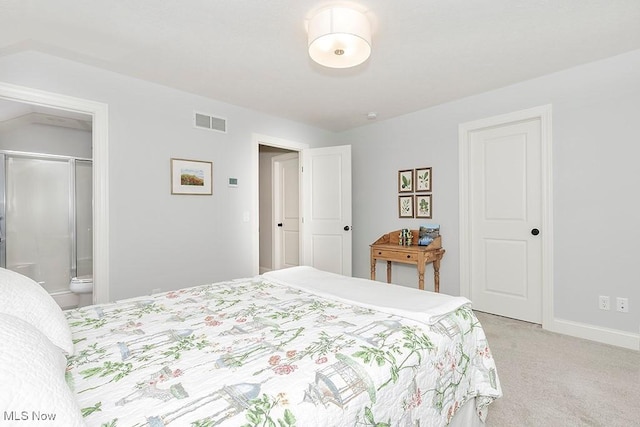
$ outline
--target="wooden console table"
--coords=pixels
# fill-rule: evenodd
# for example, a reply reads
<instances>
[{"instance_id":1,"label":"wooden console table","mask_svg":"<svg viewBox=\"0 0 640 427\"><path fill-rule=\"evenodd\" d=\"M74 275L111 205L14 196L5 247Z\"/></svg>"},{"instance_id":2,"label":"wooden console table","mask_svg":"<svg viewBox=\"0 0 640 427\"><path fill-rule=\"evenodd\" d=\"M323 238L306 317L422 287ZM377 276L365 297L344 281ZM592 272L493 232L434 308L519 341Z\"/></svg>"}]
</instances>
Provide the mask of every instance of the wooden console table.
<instances>
[{"instance_id":1,"label":"wooden console table","mask_svg":"<svg viewBox=\"0 0 640 427\"><path fill-rule=\"evenodd\" d=\"M406 246L398 245L400 230L397 230L384 235L370 245L371 249L371 280L375 280L377 260L383 260L387 261L387 283L391 283L392 262L396 262L417 265L418 273L418 284L420 290L424 290L424 274L426 264L433 263L434 273L434 291L439 293L439 274L440 262L445 252L441 244L441 236L436 237L431 244L427 246L422 246L416 245ZM418 241L419 230L411 230L416 242Z\"/></svg>"}]
</instances>

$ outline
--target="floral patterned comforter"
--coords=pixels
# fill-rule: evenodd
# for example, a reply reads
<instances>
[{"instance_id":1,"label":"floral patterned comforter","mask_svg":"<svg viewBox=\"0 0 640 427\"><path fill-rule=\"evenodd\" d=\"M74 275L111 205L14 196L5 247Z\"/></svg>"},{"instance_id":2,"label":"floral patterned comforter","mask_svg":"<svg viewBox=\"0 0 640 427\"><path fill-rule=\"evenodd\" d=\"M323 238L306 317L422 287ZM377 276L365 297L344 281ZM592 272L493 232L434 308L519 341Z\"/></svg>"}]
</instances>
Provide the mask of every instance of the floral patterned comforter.
<instances>
[{"instance_id":1,"label":"floral patterned comforter","mask_svg":"<svg viewBox=\"0 0 640 427\"><path fill-rule=\"evenodd\" d=\"M466 401L476 398L477 415L484 420L488 405L501 394L495 367L483 330L469 306L463 306L431 325L336 300L329 299L258 276L253 278L218 283L109 304L92 306L66 312L76 347L75 354L68 358L67 380L76 393L88 426L338 426L445 426Z\"/></svg>"}]
</instances>

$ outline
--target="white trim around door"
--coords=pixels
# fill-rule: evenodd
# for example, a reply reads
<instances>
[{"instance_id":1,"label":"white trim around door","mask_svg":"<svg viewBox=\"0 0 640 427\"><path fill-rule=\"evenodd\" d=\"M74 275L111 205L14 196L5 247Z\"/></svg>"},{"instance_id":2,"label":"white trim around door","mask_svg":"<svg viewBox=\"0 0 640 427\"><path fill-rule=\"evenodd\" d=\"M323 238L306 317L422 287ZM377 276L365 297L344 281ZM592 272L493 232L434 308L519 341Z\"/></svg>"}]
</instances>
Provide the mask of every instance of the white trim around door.
<instances>
[{"instance_id":1,"label":"white trim around door","mask_svg":"<svg viewBox=\"0 0 640 427\"><path fill-rule=\"evenodd\" d=\"M541 206L542 216L541 220L542 256L542 327L551 330L554 318L553 301L553 230L552 168L552 138L551 129L552 109L550 105L538 107L461 124L459 128L459 171L460 241L460 294L469 298L471 294L471 262L472 258L471 247L471 223L470 210L471 206L470 181L470 153L470 136L472 132L511 123L534 119L539 119L541 126Z\"/></svg>"}]
</instances>

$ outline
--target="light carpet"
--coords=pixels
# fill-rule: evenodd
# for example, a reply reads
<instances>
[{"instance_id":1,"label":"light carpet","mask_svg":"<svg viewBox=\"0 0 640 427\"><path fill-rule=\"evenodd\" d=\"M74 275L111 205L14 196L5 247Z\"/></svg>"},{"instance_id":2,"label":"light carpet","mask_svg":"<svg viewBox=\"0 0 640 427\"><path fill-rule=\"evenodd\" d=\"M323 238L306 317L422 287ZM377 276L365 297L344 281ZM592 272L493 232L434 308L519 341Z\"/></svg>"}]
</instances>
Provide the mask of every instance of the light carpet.
<instances>
[{"instance_id":1,"label":"light carpet","mask_svg":"<svg viewBox=\"0 0 640 427\"><path fill-rule=\"evenodd\" d=\"M475 312L486 332L495 361L504 396L490 405L487 421L487 427L514 426L604 426L609 427L626 426L640 426L640 352L545 331L538 325L484 313Z\"/></svg>"}]
</instances>

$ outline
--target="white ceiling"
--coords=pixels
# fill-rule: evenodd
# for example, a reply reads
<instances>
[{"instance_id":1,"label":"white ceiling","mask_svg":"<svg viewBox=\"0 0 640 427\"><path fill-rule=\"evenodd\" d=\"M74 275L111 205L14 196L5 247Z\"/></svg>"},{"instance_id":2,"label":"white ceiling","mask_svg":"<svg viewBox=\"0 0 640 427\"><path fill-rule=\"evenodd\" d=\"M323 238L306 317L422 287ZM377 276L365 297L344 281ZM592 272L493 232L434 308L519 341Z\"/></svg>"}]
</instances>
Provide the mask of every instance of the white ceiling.
<instances>
[{"instance_id":1,"label":"white ceiling","mask_svg":"<svg viewBox=\"0 0 640 427\"><path fill-rule=\"evenodd\" d=\"M640 48L640 0L364 0L342 2L311 0L0 0L0 56L26 50L37 50L237 105L306 123L333 131L339 131L367 124L367 112L377 112L379 121L578 65ZM354 69L328 69L313 63L306 51L305 21L314 10L336 3L351 4L365 12L373 24L373 53L368 61Z\"/></svg>"}]
</instances>

